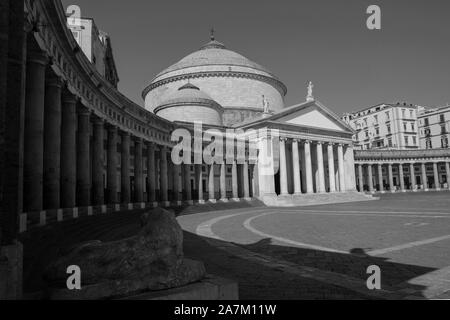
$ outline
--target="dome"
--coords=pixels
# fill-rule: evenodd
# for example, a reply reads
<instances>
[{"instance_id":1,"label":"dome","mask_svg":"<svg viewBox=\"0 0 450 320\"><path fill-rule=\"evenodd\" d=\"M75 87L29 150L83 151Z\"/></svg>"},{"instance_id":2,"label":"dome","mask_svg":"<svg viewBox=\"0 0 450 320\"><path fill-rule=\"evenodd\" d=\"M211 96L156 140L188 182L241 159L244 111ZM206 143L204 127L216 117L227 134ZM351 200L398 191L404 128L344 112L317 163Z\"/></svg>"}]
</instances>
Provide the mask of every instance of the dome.
<instances>
[{"instance_id":1,"label":"dome","mask_svg":"<svg viewBox=\"0 0 450 320\"><path fill-rule=\"evenodd\" d=\"M225 66L234 66L250 68L261 71L270 75L273 75L270 71L240 54L227 49L225 45L215 40L212 40L197 51L190 54L158 74L155 78L155 80L166 74L187 68L194 67L209 66L213 65L218 66L222 65Z\"/></svg>"},{"instance_id":2,"label":"dome","mask_svg":"<svg viewBox=\"0 0 450 320\"><path fill-rule=\"evenodd\" d=\"M222 120L223 108L215 101L205 93L201 91L198 87L190 83L187 83L181 87L155 108L154 113L168 120L173 121L193 122L198 121L213 125L222 125Z\"/></svg>"},{"instance_id":3,"label":"dome","mask_svg":"<svg viewBox=\"0 0 450 320\"><path fill-rule=\"evenodd\" d=\"M203 100L202 103L208 100L211 105L219 105L223 111L223 124L227 126L240 122L263 111L261 96L265 96L270 105L271 111L275 112L284 108L284 100L287 90L285 85L267 69L236 52L230 50L222 43L212 37L209 42L158 74L144 90L142 95L145 101L145 108L156 113L157 109L169 103L178 103L182 100L186 102ZM183 88L187 81L192 86L196 86L197 90L191 87ZM198 120L202 121L201 115Z\"/></svg>"},{"instance_id":4,"label":"dome","mask_svg":"<svg viewBox=\"0 0 450 320\"><path fill-rule=\"evenodd\" d=\"M196 104L207 105L221 110L221 106L205 93L201 91L198 87L190 83L187 83L178 89L175 93L170 96L164 101L155 109L155 114L160 109L166 107L170 105L187 104Z\"/></svg>"}]
</instances>

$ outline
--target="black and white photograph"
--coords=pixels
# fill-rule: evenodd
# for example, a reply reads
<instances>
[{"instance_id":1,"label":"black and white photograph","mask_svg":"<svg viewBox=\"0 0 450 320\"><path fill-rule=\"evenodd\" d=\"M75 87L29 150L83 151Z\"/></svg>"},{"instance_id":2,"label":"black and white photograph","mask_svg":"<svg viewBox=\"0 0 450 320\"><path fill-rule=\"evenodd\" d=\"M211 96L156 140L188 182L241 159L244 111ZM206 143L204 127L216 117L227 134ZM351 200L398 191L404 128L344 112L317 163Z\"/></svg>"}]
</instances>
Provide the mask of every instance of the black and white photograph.
<instances>
[{"instance_id":1,"label":"black and white photograph","mask_svg":"<svg viewBox=\"0 0 450 320\"><path fill-rule=\"evenodd\" d=\"M450 300L450 2L446 0L240 0L0 0L0 306L8 301L144 301L169 319L284 318L293 301L328 300Z\"/></svg>"}]
</instances>

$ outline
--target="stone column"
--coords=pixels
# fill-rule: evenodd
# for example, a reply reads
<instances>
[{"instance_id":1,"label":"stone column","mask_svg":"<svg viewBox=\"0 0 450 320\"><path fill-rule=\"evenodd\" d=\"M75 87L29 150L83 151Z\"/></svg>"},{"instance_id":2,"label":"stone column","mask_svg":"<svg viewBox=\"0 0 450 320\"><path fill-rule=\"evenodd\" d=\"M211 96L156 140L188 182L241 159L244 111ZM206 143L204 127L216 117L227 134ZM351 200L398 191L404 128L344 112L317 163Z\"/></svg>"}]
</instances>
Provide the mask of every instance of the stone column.
<instances>
[{"instance_id":1,"label":"stone column","mask_svg":"<svg viewBox=\"0 0 450 320\"><path fill-rule=\"evenodd\" d=\"M77 121L76 116L76 107L77 101L74 95L67 93L63 95L62 121L61 150L61 208L72 208L76 206L76 125Z\"/></svg>"},{"instance_id":2,"label":"stone column","mask_svg":"<svg viewBox=\"0 0 450 320\"><path fill-rule=\"evenodd\" d=\"M367 166L368 176L368 184L369 192L372 193L374 192L373 183L373 177L372 164L368 164Z\"/></svg>"},{"instance_id":3,"label":"stone column","mask_svg":"<svg viewBox=\"0 0 450 320\"><path fill-rule=\"evenodd\" d=\"M382 164L378 164L378 179L380 191L382 193L384 193L383 176L382 168Z\"/></svg>"},{"instance_id":4,"label":"stone column","mask_svg":"<svg viewBox=\"0 0 450 320\"><path fill-rule=\"evenodd\" d=\"M244 194L244 200L250 201L251 200L250 195L250 185L249 172L249 168L248 161L245 161L242 168L243 172L243 176Z\"/></svg>"},{"instance_id":5,"label":"stone column","mask_svg":"<svg viewBox=\"0 0 450 320\"><path fill-rule=\"evenodd\" d=\"M334 151L333 144L329 143L327 147L328 162L329 178L329 184L330 192L332 193L336 192L335 170L334 163Z\"/></svg>"},{"instance_id":6,"label":"stone column","mask_svg":"<svg viewBox=\"0 0 450 320\"><path fill-rule=\"evenodd\" d=\"M293 171L294 179L294 194L296 195L300 195L302 194L301 187L301 183L300 164L300 160L298 144L300 142L296 139L295 138L292 142Z\"/></svg>"},{"instance_id":7,"label":"stone column","mask_svg":"<svg viewBox=\"0 0 450 320\"><path fill-rule=\"evenodd\" d=\"M234 160L232 166L232 192L233 196L232 196L234 201L239 201L238 186L238 182L237 165L236 160Z\"/></svg>"},{"instance_id":8,"label":"stone column","mask_svg":"<svg viewBox=\"0 0 450 320\"><path fill-rule=\"evenodd\" d=\"M122 139L121 148L121 202L125 204L131 203L130 172L130 146L131 142L130 133L123 131L121 134L121 141Z\"/></svg>"},{"instance_id":9,"label":"stone column","mask_svg":"<svg viewBox=\"0 0 450 320\"><path fill-rule=\"evenodd\" d=\"M339 181L340 187L339 185L340 192L345 192L345 180L344 163L343 150L343 146L344 145L340 144L338 146L338 165L339 177Z\"/></svg>"},{"instance_id":10,"label":"stone column","mask_svg":"<svg viewBox=\"0 0 450 320\"><path fill-rule=\"evenodd\" d=\"M191 182L191 165L189 164L184 164L184 184L186 203L189 205L193 205L192 193Z\"/></svg>"},{"instance_id":11,"label":"stone column","mask_svg":"<svg viewBox=\"0 0 450 320\"><path fill-rule=\"evenodd\" d=\"M305 141L304 146L305 158L304 156L305 161L306 177L306 182L307 186L306 190L308 195L309 194L314 193L313 182L312 170L311 155L311 142L309 141Z\"/></svg>"},{"instance_id":12,"label":"stone column","mask_svg":"<svg viewBox=\"0 0 450 320\"><path fill-rule=\"evenodd\" d=\"M404 177L403 165L400 162L399 166L399 170L400 186L401 192L406 192L405 188Z\"/></svg>"},{"instance_id":13,"label":"stone column","mask_svg":"<svg viewBox=\"0 0 450 320\"><path fill-rule=\"evenodd\" d=\"M440 186L439 176L438 169L438 163L434 162L433 164L433 168L435 184L435 190L438 191L441 189Z\"/></svg>"},{"instance_id":14,"label":"stone column","mask_svg":"<svg viewBox=\"0 0 450 320\"><path fill-rule=\"evenodd\" d=\"M325 182L324 167L322 142L317 142L316 147L317 158L318 166L318 174L319 178L318 191L320 193L326 193Z\"/></svg>"},{"instance_id":15,"label":"stone column","mask_svg":"<svg viewBox=\"0 0 450 320\"><path fill-rule=\"evenodd\" d=\"M78 110L78 120L77 143L77 207L86 207L90 205L90 114L89 110L82 106Z\"/></svg>"},{"instance_id":16,"label":"stone column","mask_svg":"<svg viewBox=\"0 0 450 320\"><path fill-rule=\"evenodd\" d=\"M136 138L134 141L135 150L134 159L134 203L141 203L144 201L143 198L143 161L142 156L143 142L141 138Z\"/></svg>"},{"instance_id":17,"label":"stone column","mask_svg":"<svg viewBox=\"0 0 450 320\"><path fill-rule=\"evenodd\" d=\"M280 176L279 174L280 180L280 191L282 196L287 195L289 194L288 190L287 171L286 152L285 143L287 139L285 138L280 138L280 153L279 157L280 161Z\"/></svg>"},{"instance_id":18,"label":"stone column","mask_svg":"<svg viewBox=\"0 0 450 320\"><path fill-rule=\"evenodd\" d=\"M118 204L117 185L117 167L118 163L117 150L117 138L118 134L117 131L117 127L113 126L109 126L108 129L107 155L107 200L108 204Z\"/></svg>"},{"instance_id":19,"label":"stone column","mask_svg":"<svg viewBox=\"0 0 450 320\"><path fill-rule=\"evenodd\" d=\"M422 175L422 179L423 189L424 191L428 191L428 184L426 168L426 163L422 163L421 165Z\"/></svg>"},{"instance_id":20,"label":"stone column","mask_svg":"<svg viewBox=\"0 0 450 320\"><path fill-rule=\"evenodd\" d=\"M93 200L93 205L104 205L104 183L103 179L104 165L104 121L99 118L95 118L93 125L93 148L92 163L93 167L92 174Z\"/></svg>"},{"instance_id":21,"label":"stone column","mask_svg":"<svg viewBox=\"0 0 450 320\"><path fill-rule=\"evenodd\" d=\"M209 171L208 178L208 187L209 197L209 201L213 203L216 203L215 195L214 170L214 164L212 164L208 166Z\"/></svg>"},{"instance_id":22,"label":"stone column","mask_svg":"<svg viewBox=\"0 0 450 320\"><path fill-rule=\"evenodd\" d=\"M225 159L222 164L220 166L220 185L221 199L219 199L223 202L228 202L226 186L226 164Z\"/></svg>"},{"instance_id":23,"label":"stone column","mask_svg":"<svg viewBox=\"0 0 450 320\"><path fill-rule=\"evenodd\" d=\"M394 187L395 189L393 178L392 164L388 164L388 172L389 178L390 192L395 192L395 191Z\"/></svg>"},{"instance_id":24,"label":"stone column","mask_svg":"<svg viewBox=\"0 0 450 320\"><path fill-rule=\"evenodd\" d=\"M182 186L181 165L173 164L173 186L174 200L177 205L180 206L182 205Z\"/></svg>"},{"instance_id":25,"label":"stone column","mask_svg":"<svg viewBox=\"0 0 450 320\"><path fill-rule=\"evenodd\" d=\"M148 202L153 203L153 206L157 205L156 200L156 175L155 154L155 145L152 143L148 143L147 148L147 160L148 180L148 184L147 188L148 196Z\"/></svg>"},{"instance_id":26,"label":"stone column","mask_svg":"<svg viewBox=\"0 0 450 320\"><path fill-rule=\"evenodd\" d=\"M198 164L196 164L196 171L195 169L197 185L198 197L198 203L200 204L204 204L205 202L203 196L203 182L202 184L203 178L202 165Z\"/></svg>"},{"instance_id":27,"label":"stone column","mask_svg":"<svg viewBox=\"0 0 450 320\"><path fill-rule=\"evenodd\" d=\"M416 191L416 183L418 182L416 182L414 163L411 163L410 166L410 176L412 187L411 187L413 191Z\"/></svg>"},{"instance_id":28,"label":"stone column","mask_svg":"<svg viewBox=\"0 0 450 320\"><path fill-rule=\"evenodd\" d=\"M43 162L44 156L44 120L45 86L45 70L48 60L44 53L40 52L29 52L27 58L26 81L25 104L24 153L24 207L25 211L41 211L43 208L43 170L44 166Z\"/></svg>"},{"instance_id":29,"label":"stone column","mask_svg":"<svg viewBox=\"0 0 450 320\"><path fill-rule=\"evenodd\" d=\"M358 174L359 184L360 190L358 191L363 192L364 192L364 181L363 172L363 168L362 164L358 164Z\"/></svg>"},{"instance_id":30,"label":"stone column","mask_svg":"<svg viewBox=\"0 0 450 320\"><path fill-rule=\"evenodd\" d=\"M61 93L62 81L57 77L51 76L47 78L45 93L44 132L44 183L43 187L44 191L44 209L56 209L60 208L60 174L61 136L61 118L62 106Z\"/></svg>"},{"instance_id":31,"label":"stone column","mask_svg":"<svg viewBox=\"0 0 450 320\"><path fill-rule=\"evenodd\" d=\"M446 162L445 164L446 170L447 183L447 187L450 191L450 162Z\"/></svg>"},{"instance_id":32,"label":"stone column","mask_svg":"<svg viewBox=\"0 0 450 320\"><path fill-rule=\"evenodd\" d=\"M167 148L163 146L160 151L160 176L161 182L160 180L161 190L161 201L163 202L163 206L165 207L169 207L170 203L168 195L168 167L167 152Z\"/></svg>"}]
</instances>

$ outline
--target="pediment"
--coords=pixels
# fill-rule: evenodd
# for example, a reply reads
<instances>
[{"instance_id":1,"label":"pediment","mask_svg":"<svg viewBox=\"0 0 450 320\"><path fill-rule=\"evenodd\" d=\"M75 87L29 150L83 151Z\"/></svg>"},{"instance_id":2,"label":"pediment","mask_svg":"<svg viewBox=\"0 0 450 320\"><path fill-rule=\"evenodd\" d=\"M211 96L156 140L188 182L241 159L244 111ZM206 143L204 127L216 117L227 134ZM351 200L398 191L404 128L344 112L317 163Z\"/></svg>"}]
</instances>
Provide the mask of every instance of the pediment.
<instances>
[{"instance_id":1,"label":"pediment","mask_svg":"<svg viewBox=\"0 0 450 320\"><path fill-rule=\"evenodd\" d=\"M283 123L293 125L304 126L327 130L346 132L352 132L352 129L328 109L319 103L314 101L314 102L293 106L283 110L271 117L271 120L279 123Z\"/></svg>"}]
</instances>

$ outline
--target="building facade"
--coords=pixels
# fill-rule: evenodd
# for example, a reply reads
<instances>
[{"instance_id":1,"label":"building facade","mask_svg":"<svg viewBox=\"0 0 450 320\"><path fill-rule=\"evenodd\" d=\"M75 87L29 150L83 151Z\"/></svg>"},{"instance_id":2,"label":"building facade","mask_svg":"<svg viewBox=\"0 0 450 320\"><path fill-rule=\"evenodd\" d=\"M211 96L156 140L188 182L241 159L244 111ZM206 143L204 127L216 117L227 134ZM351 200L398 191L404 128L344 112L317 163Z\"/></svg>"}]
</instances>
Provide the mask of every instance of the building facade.
<instances>
[{"instance_id":1,"label":"building facade","mask_svg":"<svg viewBox=\"0 0 450 320\"><path fill-rule=\"evenodd\" d=\"M98 29L93 19L89 18L75 18L69 17L67 20L67 25L72 32L73 36L81 49L88 59L95 67L96 71L108 81L116 88L119 81L118 73L116 67L112 51L111 39L108 34Z\"/></svg>"},{"instance_id":2,"label":"building facade","mask_svg":"<svg viewBox=\"0 0 450 320\"><path fill-rule=\"evenodd\" d=\"M394 104L381 104L356 112L344 115L343 120L351 126L356 132L354 138L355 148L360 150L381 149L395 149L406 150L417 149L420 147L419 138L419 131L417 119L418 115L418 107L414 105L405 103L398 103Z\"/></svg>"},{"instance_id":3,"label":"building facade","mask_svg":"<svg viewBox=\"0 0 450 320\"><path fill-rule=\"evenodd\" d=\"M425 109L419 113L418 117L418 121L420 129L420 148L425 149L432 149L449 148L450 130L450 106L440 107L441 108Z\"/></svg>"}]
</instances>

